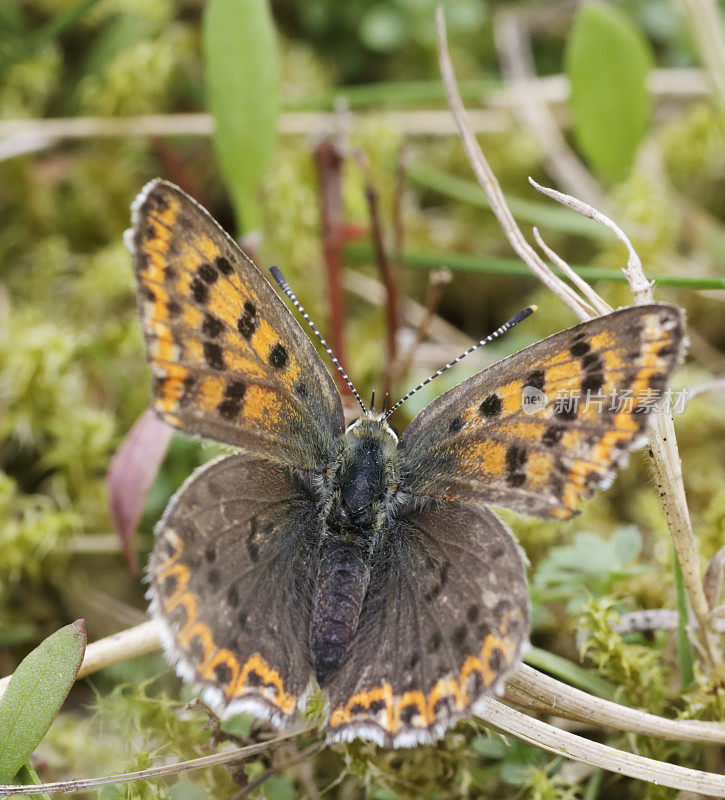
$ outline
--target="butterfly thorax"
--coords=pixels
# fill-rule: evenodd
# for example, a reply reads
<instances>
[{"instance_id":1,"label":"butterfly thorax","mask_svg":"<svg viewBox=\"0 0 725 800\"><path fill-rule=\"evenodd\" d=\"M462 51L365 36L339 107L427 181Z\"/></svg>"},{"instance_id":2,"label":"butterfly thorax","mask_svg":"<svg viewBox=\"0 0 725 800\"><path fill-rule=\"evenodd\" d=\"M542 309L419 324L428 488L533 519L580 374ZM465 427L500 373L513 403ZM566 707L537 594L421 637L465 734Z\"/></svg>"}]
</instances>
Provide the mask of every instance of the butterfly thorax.
<instances>
[{"instance_id":1,"label":"butterfly thorax","mask_svg":"<svg viewBox=\"0 0 725 800\"><path fill-rule=\"evenodd\" d=\"M381 415L368 412L349 427L341 439L337 456L327 470L320 494L320 536L316 559L309 641L314 670L320 685L324 685L343 662L355 635L370 578L371 563L380 544L386 521L393 510L398 471L397 438Z\"/></svg>"}]
</instances>

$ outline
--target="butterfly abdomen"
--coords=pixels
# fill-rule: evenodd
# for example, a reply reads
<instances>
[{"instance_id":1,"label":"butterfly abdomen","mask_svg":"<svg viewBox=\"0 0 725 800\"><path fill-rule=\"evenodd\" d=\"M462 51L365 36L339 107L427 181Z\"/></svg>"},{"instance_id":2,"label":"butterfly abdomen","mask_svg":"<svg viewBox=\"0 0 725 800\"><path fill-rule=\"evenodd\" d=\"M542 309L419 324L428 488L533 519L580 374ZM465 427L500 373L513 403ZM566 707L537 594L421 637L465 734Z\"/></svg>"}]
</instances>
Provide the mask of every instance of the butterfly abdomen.
<instances>
[{"instance_id":1,"label":"butterfly abdomen","mask_svg":"<svg viewBox=\"0 0 725 800\"><path fill-rule=\"evenodd\" d=\"M357 544L331 539L320 547L315 577L310 623L309 642L313 666L318 683L323 686L336 671L343 661L355 636L370 576L369 553Z\"/></svg>"}]
</instances>

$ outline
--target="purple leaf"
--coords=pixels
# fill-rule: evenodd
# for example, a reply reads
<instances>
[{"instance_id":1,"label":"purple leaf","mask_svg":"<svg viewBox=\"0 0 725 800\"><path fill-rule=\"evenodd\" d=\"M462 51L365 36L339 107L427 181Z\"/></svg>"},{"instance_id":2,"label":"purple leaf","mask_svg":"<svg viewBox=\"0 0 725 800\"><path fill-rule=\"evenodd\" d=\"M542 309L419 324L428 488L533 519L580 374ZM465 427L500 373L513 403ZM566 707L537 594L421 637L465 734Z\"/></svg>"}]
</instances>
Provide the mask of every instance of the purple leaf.
<instances>
[{"instance_id":1,"label":"purple leaf","mask_svg":"<svg viewBox=\"0 0 725 800\"><path fill-rule=\"evenodd\" d=\"M137 554L131 543L142 515L147 494L155 479L168 448L173 429L158 418L152 410L147 409L136 421L116 451L111 461L107 479L110 518L120 538L123 553L133 577L139 577L140 572Z\"/></svg>"}]
</instances>

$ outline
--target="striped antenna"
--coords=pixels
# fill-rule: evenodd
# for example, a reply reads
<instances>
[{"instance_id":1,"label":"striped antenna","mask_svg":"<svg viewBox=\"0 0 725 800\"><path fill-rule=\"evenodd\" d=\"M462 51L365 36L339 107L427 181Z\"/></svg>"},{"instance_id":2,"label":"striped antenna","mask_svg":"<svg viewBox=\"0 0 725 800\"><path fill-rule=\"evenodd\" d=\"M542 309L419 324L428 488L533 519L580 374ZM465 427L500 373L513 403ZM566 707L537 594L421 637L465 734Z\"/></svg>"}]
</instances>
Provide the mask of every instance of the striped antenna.
<instances>
[{"instance_id":1,"label":"striped antenna","mask_svg":"<svg viewBox=\"0 0 725 800\"><path fill-rule=\"evenodd\" d=\"M385 420L406 401L421 389L443 373L482 346L499 337L518 324L535 311L537 310L537 306L531 305L523 309L516 314L495 331L469 348L453 360L449 362L410 391L385 413Z\"/></svg>"},{"instance_id":2,"label":"striped antenna","mask_svg":"<svg viewBox=\"0 0 725 800\"><path fill-rule=\"evenodd\" d=\"M303 317L330 357L333 363L343 378L359 404L365 414L367 410L362 400L342 366L337 359L314 323L302 306L294 294L279 268L275 266L271 266L270 272L284 293Z\"/></svg>"}]
</instances>

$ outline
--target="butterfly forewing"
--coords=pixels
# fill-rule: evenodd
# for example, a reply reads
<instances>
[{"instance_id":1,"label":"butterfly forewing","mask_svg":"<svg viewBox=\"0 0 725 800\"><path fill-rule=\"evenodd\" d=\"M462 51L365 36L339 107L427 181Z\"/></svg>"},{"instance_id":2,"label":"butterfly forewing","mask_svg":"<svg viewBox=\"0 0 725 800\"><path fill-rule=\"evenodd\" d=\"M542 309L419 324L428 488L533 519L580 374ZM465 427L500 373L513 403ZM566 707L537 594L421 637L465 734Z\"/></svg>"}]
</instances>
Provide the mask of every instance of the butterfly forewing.
<instances>
[{"instance_id":1,"label":"butterfly forewing","mask_svg":"<svg viewBox=\"0 0 725 800\"><path fill-rule=\"evenodd\" d=\"M196 472L175 496L158 525L154 549L149 568L151 612L160 625L165 652L181 676L203 687L209 704L222 714L248 711L282 728L292 723L311 675L307 645L309 615L305 553L309 549L315 508L297 487L289 469L249 455L234 455L209 463Z\"/></svg>"},{"instance_id":2,"label":"butterfly forewing","mask_svg":"<svg viewBox=\"0 0 725 800\"><path fill-rule=\"evenodd\" d=\"M385 746L408 746L436 740L463 715L475 712L477 700L500 689L504 677L518 661L528 637L528 599L522 557L509 531L488 509L460 504L440 504L399 522L374 567L354 647L349 658L329 686L331 712L327 736L332 740L364 737Z\"/></svg>"},{"instance_id":3,"label":"butterfly forewing","mask_svg":"<svg viewBox=\"0 0 725 800\"><path fill-rule=\"evenodd\" d=\"M573 516L578 501L610 483L615 468L628 451L642 444L649 413L657 408L684 347L682 312L670 305L658 304L624 309L563 331L537 343L479 373L438 398L413 420L400 441L406 460L406 488L414 495L481 501L532 514L561 518Z\"/></svg>"},{"instance_id":4,"label":"butterfly forewing","mask_svg":"<svg viewBox=\"0 0 725 800\"><path fill-rule=\"evenodd\" d=\"M260 272L203 208L176 187L158 179L145 187L134 205L133 228L129 236L139 287L139 303L149 360L154 374L153 407L167 422L189 433L205 436L299 466L319 466L333 438L343 430L342 405L331 378L306 335Z\"/></svg>"}]
</instances>

